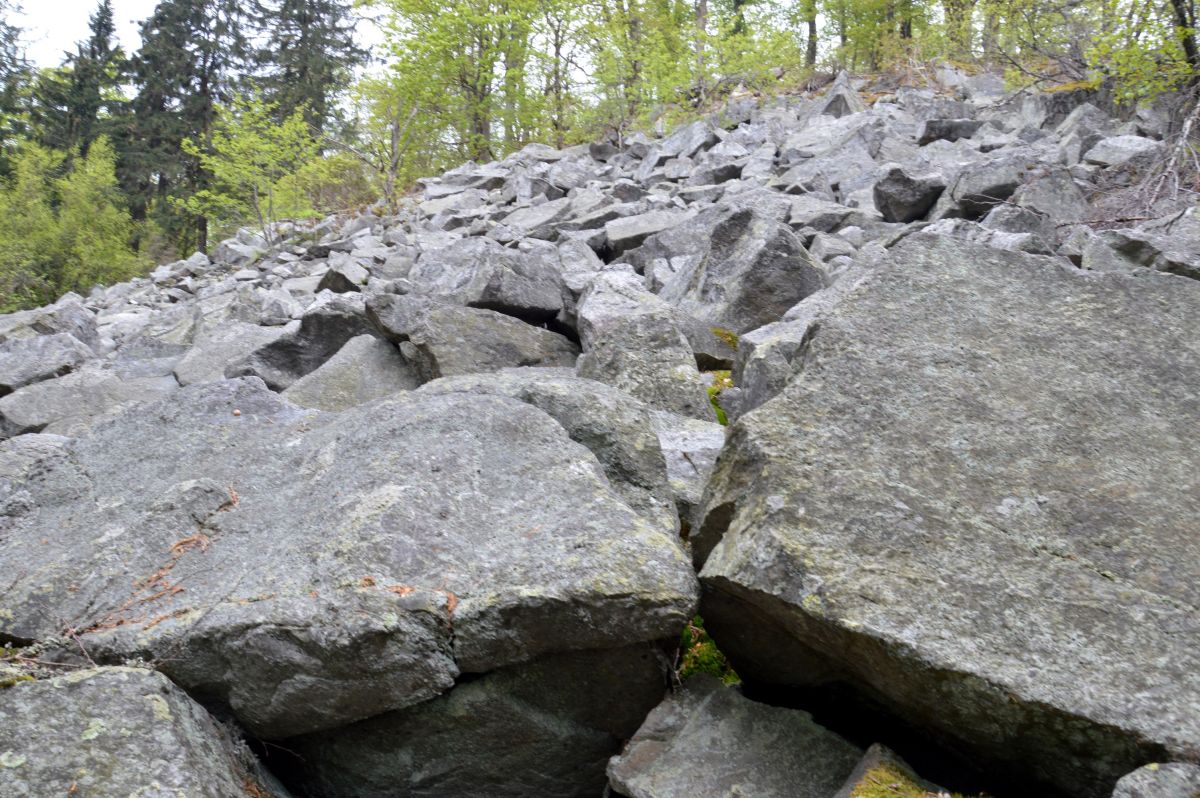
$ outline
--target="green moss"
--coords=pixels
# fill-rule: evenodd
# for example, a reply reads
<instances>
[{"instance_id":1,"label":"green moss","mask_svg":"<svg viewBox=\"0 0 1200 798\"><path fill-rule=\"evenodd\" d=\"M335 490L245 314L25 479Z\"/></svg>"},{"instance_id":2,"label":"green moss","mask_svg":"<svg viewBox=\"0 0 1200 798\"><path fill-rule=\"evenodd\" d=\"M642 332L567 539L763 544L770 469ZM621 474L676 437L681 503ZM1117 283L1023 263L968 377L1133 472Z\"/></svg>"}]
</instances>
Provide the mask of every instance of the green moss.
<instances>
[{"instance_id":1,"label":"green moss","mask_svg":"<svg viewBox=\"0 0 1200 798\"><path fill-rule=\"evenodd\" d=\"M715 676L726 684L734 684L740 682L740 678L729 663L727 659L704 629L703 619L697 615L684 630L681 639L681 658L678 674L681 679L686 679L695 674L703 673Z\"/></svg>"},{"instance_id":2,"label":"green moss","mask_svg":"<svg viewBox=\"0 0 1200 798\"><path fill-rule=\"evenodd\" d=\"M730 349L737 350L739 342L739 336L734 332L725 328L715 327L710 327L711 331L713 335L727 345Z\"/></svg>"},{"instance_id":3,"label":"green moss","mask_svg":"<svg viewBox=\"0 0 1200 798\"><path fill-rule=\"evenodd\" d=\"M938 794L927 791L918 782L915 775L893 762L885 762L867 771L852 789L850 798L939 798ZM950 798L966 798L962 794L952 793Z\"/></svg>"},{"instance_id":4,"label":"green moss","mask_svg":"<svg viewBox=\"0 0 1200 798\"><path fill-rule=\"evenodd\" d=\"M726 389L734 386L729 370L711 372L712 382L707 389L710 401L716 414L718 421L721 425L728 425L727 415L721 406L719 400L720 393Z\"/></svg>"},{"instance_id":5,"label":"green moss","mask_svg":"<svg viewBox=\"0 0 1200 798\"><path fill-rule=\"evenodd\" d=\"M34 681L34 677L28 674L16 674L10 675L0 676L0 690L9 688L23 682L29 682Z\"/></svg>"}]
</instances>

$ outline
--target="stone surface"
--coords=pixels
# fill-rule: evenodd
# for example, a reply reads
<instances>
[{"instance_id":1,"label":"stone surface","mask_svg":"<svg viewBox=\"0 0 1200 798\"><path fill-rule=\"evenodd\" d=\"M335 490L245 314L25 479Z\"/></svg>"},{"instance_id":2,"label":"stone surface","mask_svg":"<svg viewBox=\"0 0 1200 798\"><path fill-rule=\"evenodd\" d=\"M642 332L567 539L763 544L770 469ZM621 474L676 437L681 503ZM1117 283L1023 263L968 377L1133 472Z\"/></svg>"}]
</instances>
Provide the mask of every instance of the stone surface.
<instances>
[{"instance_id":1,"label":"stone surface","mask_svg":"<svg viewBox=\"0 0 1200 798\"><path fill-rule=\"evenodd\" d=\"M1200 650L1196 628L1200 557L1193 521L1200 513L1200 486L1191 434L1200 417L1192 386L1200 380L1199 287L1173 276L1087 275L1053 260L1012 254L924 235L907 238L847 299L821 317L798 376L780 395L736 424L706 494L706 517L691 541L703 571L705 622L744 679L780 685L814 685L837 679L991 766L1053 784L1074 796L1105 796L1120 775L1152 757L1193 756L1200 746Z\"/></svg>"},{"instance_id":2,"label":"stone surface","mask_svg":"<svg viewBox=\"0 0 1200 798\"><path fill-rule=\"evenodd\" d=\"M530 404L554 418L574 441L586 447L596 456L611 483L634 509L651 518L659 517L672 499L674 490L652 412L638 400L604 383L575 376L573 370L541 368L508 369L492 374L449 377L425 384L419 392L436 394L461 393L504 396Z\"/></svg>"},{"instance_id":3,"label":"stone surface","mask_svg":"<svg viewBox=\"0 0 1200 798\"><path fill-rule=\"evenodd\" d=\"M298 321L281 327L266 327L243 322L232 322L204 331L198 335L193 345L174 367L173 372L180 385L186 385L224 379L226 367L243 360L259 349L266 347L285 335L293 335L301 325Z\"/></svg>"},{"instance_id":4,"label":"stone surface","mask_svg":"<svg viewBox=\"0 0 1200 798\"><path fill-rule=\"evenodd\" d=\"M1162 143L1144 137L1131 135L1122 135L1102 139L1089 149L1083 157L1086 162L1106 167L1115 168L1138 165L1145 166L1162 150Z\"/></svg>"},{"instance_id":5,"label":"stone surface","mask_svg":"<svg viewBox=\"0 0 1200 798\"><path fill-rule=\"evenodd\" d=\"M448 302L497 311L535 323L551 320L562 310L565 288L561 275L545 260L526 253L504 247L488 238L462 239L449 247L425 253L408 275L414 293L428 295Z\"/></svg>"},{"instance_id":6,"label":"stone surface","mask_svg":"<svg viewBox=\"0 0 1200 798\"><path fill-rule=\"evenodd\" d=\"M653 414L653 424L665 462L670 487L680 517L690 522L694 510L699 505L716 460L725 443L726 429L720 424L676 415L660 411Z\"/></svg>"},{"instance_id":7,"label":"stone surface","mask_svg":"<svg viewBox=\"0 0 1200 798\"><path fill-rule=\"evenodd\" d=\"M288 740L285 745L305 759L305 784L324 798L387 798L398 795L485 798L594 798L604 791L606 762L632 734L665 692L669 664L660 650L644 645L605 651L588 651L549 656L527 664L504 668L459 686L446 695L407 710L388 713L333 732Z\"/></svg>"},{"instance_id":8,"label":"stone surface","mask_svg":"<svg viewBox=\"0 0 1200 798\"><path fill-rule=\"evenodd\" d=\"M27 338L16 338L0 343L0 397L29 384L64 375L95 356L93 351L72 335L65 333L57 333Z\"/></svg>"},{"instance_id":9,"label":"stone surface","mask_svg":"<svg viewBox=\"0 0 1200 798\"><path fill-rule=\"evenodd\" d=\"M287 331L238 360L229 364L225 370L225 377L256 376L274 390L285 390L302 377L312 372L340 350L345 343L355 337L376 332L362 313L361 304L339 298L306 312L296 328Z\"/></svg>"},{"instance_id":10,"label":"stone surface","mask_svg":"<svg viewBox=\"0 0 1200 798\"><path fill-rule=\"evenodd\" d=\"M339 726L429 700L453 688L456 678L567 651L619 648L676 636L696 607L696 579L673 535L631 511L610 485L599 463L550 417L527 404L496 396L408 395L335 415L296 408L252 378L191 386L162 402L123 415L76 442L0 443L0 463L18 453L0 477L0 492L22 496L4 504L0 570L9 575L0 608L0 638L31 641L56 635L67 623L93 659L105 664L139 655L207 704L228 711L255 737L280 738ZM60 655L79 657L73 644Z\"/></svg>"},{"instance_id":11,"label":"stone surface","mask_svg":"<svg viewBox=\"0 0 1200 798\"><path fill-rule=\"evenodd\" d=\"M376 400L391 397L416 388L419 382L411 367L406 363L395 345L371 335L363 335L351 339L332 357L314 371L296 381L282 394L287 400L300 406L329 411L340 411Z\"/></svg>"},{"instance_id":12,"label":"stone surface","mask_svg":"<svg viewBox=\"0 0 1200 798\"><path fill-rule=\"evenodd\" d=\"M172 377L151 377L122 379L111 372L90 369L79 371L24 387L0 399L0 438L34 432L43 432L65 435L75 435L83 433L100 420L126 406L154 400L177 389L177 384Z\"/></svg>"},{"instance_id":13,"label":"stone surface","mask_svg":"<svg viewBox=\"0 0 1200 798\"><path fill-rule=\"evenodd\" d=\"M366 311L375 325L389 340L399 344L401 352L422 383L442 377L494 371L504 368L524 366L573 367L578 354L578 347L565 337L494 311L460 307L420 297L383 295L371 298Z\"/></svg>"},{"instance_id":14,"label":"stone surface","mask_svg":"<svg viewBox=\"0 0 1200 798\"><path fill-rule=\"evenodd\" d=\"M198 798L240 798L248 795L286 797L258 773L251 754L197 704L158 672L131 668L114 667L81 670L51 679L20 682L0 690L0 793L8 798L45 798L49 796L186 796Z\"/></svg>"},{"instance_id":15,"label":"stone surface","mask_svg":"<svg viewBox=\"0 0 1200 798\"><path fill-rule=\"evenodd\" d=\"M707 421L716 420L690 346L675 321L676 312L661 299L646 291L632 274L618 272L606 272L597 276L580 301L578 313L580 335L584 352L577 366L579 376L608 383L655 408Z\"/></svg>"},{"instance_id":16,"label":"stone surface","mask_svg":"<svg viewBox=\"0 0 1200 798\"><path fill-rule=\"evenodd\" d=\"M842 785L863 753L847 741L817 725L807 713L758 704L743 697L737 688L723 686L716 678L702 675L692 678L651 713L623 752L609 763L608 774L613 789L629 798L742 798L828 798Z\"/></svg>"},{"instance_id":17,"label":"stone surface","mask_svg":"<svg viewBox=\"0 0 1200 798\"><path fill-rule=\"evenodd\" d=\"M903 168L897 165L886 166L884 174L875 184L872 189L875 207L882 215L885 221L903 223L915 221L924 217L944 191L946 186L944 181L939 175L912 176L905 172Z\"/></svg>"},{"instance_id":18,"label":"stone surface","mask_svg":"<svg viewBox=\"0 0 1200 798\"><path fill-rule=\"evenodd\" d=\"M1149 764L1121 778L1112 794L1112 798L1196 798L1200 793L1200 765L1185 763Z\"/></svg>"},{"instance_id":19,"label":"stone surface","mask_svg":"<svg viewBox=\"0 0 1200 798\"><path fill-rule=\"evenodd\" d=\"M604 224L607 246L612 253L617 254L641 245L650 236L677 225L686 219L686 215L678 211L668 211L664 210L614 219Z\"/></svg>"}]
</instances>

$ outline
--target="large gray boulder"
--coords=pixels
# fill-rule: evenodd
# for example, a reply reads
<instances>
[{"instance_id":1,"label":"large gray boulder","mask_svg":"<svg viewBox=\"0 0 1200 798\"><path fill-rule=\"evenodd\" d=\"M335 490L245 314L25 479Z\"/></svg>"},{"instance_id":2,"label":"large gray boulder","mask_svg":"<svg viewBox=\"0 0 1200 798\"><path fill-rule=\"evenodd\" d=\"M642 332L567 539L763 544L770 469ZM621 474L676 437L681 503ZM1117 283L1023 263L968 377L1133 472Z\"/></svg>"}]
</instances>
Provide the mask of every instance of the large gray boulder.
<instances>
[{"instance_id":1,"label":"large gray boulder","mask_svg":"<svg viewBox=\"0 0 1200 798\"><path fill-rule=\"evenodd\" d=\"M374 325L389 340L400 345L400 350L422 383L442 377L494 371L504 368L524 366L574 367L579 350L575 344L561 335L491 310L465 308L418 296L380 295L368 301L367 312Z\"/></svg>"},{"instance_id":2,"label":"large gray boulder","mask_svg":"<svg viewBox=\"0 0 1200 798\"><path fill-rule=\"evenodd\" d=\"M297 408L252 378L189 386L163 402L125 414L73 443L54 438L15 449L19 456L0 475L0 492L20 497L3 503L0 571L8 575L0 608L0 637L26 642L54 637L69 625L78 641L58 653L69 659L85 649L100 664L142 657L207 704L230 713L255 736L271 739L336 727L423 702L452 689L459 674L480 673L558 652L621 647L673 637L696 610L696 579L673 535L636 514L619 498L592 453L572 441L554 419L525 403L493 396L405 396L337 414ZM0 445L0 461L6 461L14 441Z\"/></svg>"},{"instance_id":3,"label":"large gray boulder","mask_svg":"<svg viewBox=\"0 0 1200 798\"><path fill-rule=\"evenodd\" d=\"M225 369L234 363L242 361L253 353L268 346L284 336L294 335L300 327L300 322L296 321L280 327L267 327L239 321L231 321L215 326L205 328L197 334L193 344L174 367L173 372L180 385L187 385L225 379Z\"/></svg>"},{"instance_id":4,"label":"large gray boulder","mask_svg":"<svg viewBox=\"0 0 1200 798\"><path fill-rule=\"evenodd\" d=\"M22 681L0 689L0 793L8 798L44 798L48 796L186 796L197 798L243 798L247 795L283 798L283 792L261 775L250 752L197 704L158 672L124 667L84 669L51 679Z\"/></svg>"},{"instance_id":5,"label":"large gray boulder","mask_svg":"<svg viewBox=\"0 0 1200 798\"><path fill-rule=\"evenodd\" d=\"M95 314L81 304L77 295L70 294L64 297L53 305L0 316L0 343L18 339L25 339L58 333L70 334L93 350L99 349L99 337Z\"/></svg>"},{"instance_id":6,"label":"large gray boulder","mask_svg":"<svg viewBox=\"0 0 1200 798\"><path fill-rule=\"evenodd\" d=\"M731 209L710 215L700 257L685 259L657 293L660 297L692 317L720 329L741 333L779 319L794 304L823 287L823 276L798 237L787 226L752 209Z\"/></svg>"},{"instance_id":7,"label":"large gray boulder","mask_svg":"<svg viewBox=\"0 0 1200 798\"><path fill-rule=\"evenodd\" d=\"M746 699L736 687L725 687L714 677L702 675L694 677L652 711L624 751L607 765L610 782L614 790L629 798L737 798L830 798L848 778L864 752L837 735L816 724L808 713L760 704Z\"/></svg>"},{"instance_id":8,"label":"large gray boulder","mask_svg":"<svg viewBox=\"0 0 1200 798\"><path fill-rule=\"evenodd\" d=\"M923 218L933 206L945 189L946 185L940 175L934 174L915 176L908 174L901 166L893 164L885 168L884 174L872 188L875 207L887 222L907 223Z\"/></svg>"},{"instance_id":9,"label":"large gray boulder","mask_svg":"<svg viewBox=\"0 0 1200 798\"><path fill-rule=\"evenodd\" d=\"M33 432L67 435L81 434L104 418L128 406L155 400L174 391L178 386L173 377L137 377L124 380L111 371L87 368L56 378L28 385L0 398L0 439Z\"/></svg>"},{"instance_id":10,"label":"large gray boulder","mask_svg":"<svg viewBox=\"0 0 1200 798\"><path fill-rule=\"evenodd\" d=\"M284 745L302 757L304 781L313 794L329 798L390 798L397 795L484 798L596 798L604 791L606 762L637 729L644 716L663 698L670 667L664 652L645 643L611 650L573 652L544 657L531 663L506 667L460 685L446 695L412 708L380 715L343 729L288 740Z\"/></svg>"},{"instance_id":11,"label":"large gray boulder","mask_svg":"<svg viewBox=\"0 0 1200 798\"><path fill-rule=\"evenodd\" d=\"M0 396L6 395L17 389L29 384L64 375L96 356L93 351L72 335L65 333L57 333L27 338L16 338L0 343Z\"/></svg>"},{"instance_id":12,"label":"large gray boulder","mask_svg":"<svg viewBox=\"0 0 1200 798\"><path fill-rule=\"evenodd\" d=\"M581 299L578 310L579 329L584 353L579 359L577 371L580 376L607 383L655 408L708 421L716 420L691 347L676 321L676 310L644 289L636 276L621 272L605 272L597 275Z\"/></svg>"},{"instance_id":13,"label":"large gray boulder","mask_svg":"<svg viewBox=\"0 0 1200 798\"><path fill-rule=\"evenodd\" d=\"M660 517L666 509L671 519L676 518L671 502L674 490L657 433L653 414L643 403L607 384L577 376L570 369L532 368L515 368L492 373L443 378L423 385L420 394L445 394L460 393L503 396L528 403L554 418L574 441L586 447L596 456L610 482L633 508L649 518Z\"/></svg>"},{"instance_id":14,"label":"large gray boulder","mask_svg":"<svg viewBox=\"0 0 1200 798\"><path fill-rule=\"evenodd\" d=\"M416 388L420 384L414 371L404 359L395 345L371 335L361 335L350 340L332 357L314 371L296 381L283 394L289 401L300 406L329 411L340 411L379 399L391 397Z\"/></svg>"},{"instance_id":15,"label":"large gray boulder","mask_svg":"<svg viewBox=\"0 0 1200 798\"><path fill-rule=\"evenodd\" d=\"M361 303L339 297L308 312L300 319L298 327L286 331L225 368L225 376L230 378L249 376L258 377L274 390L285 390L302 377L312 372L334 355L352 338L365 334L374 334L375 330L365 317Z\"/></svg>"},{"instance_id":16,"label":"large gray boulder","mask_svg":"<svg viewBox=\"0 0 1200 798\"><path fill-rule=\"evenodd\" d=\"M1200 219L1193 208L1177 215L1150 223L1141 228L1107 230L1091 235L1081 251L1083 268L1101 271L1137 272L1147 268L1200 280Z\"/></svg>"},{"instance_id":17,"label":"large gray boulder","mask_svg":"<svg viewBox=\"0 0 1200 798\"><path fill-rule=\"evenodd\" d=\"M506 248L490 239L476 237L461 240L448 247L424 253L407 275L413 292L434 297L447 302L497 311L536 323L552 320L562 309L565 289L561 275L547 260L528 253Z\"/></svg>"},{"instance_id":18,"label":"large gray boulder","mask_svg":"<svg viewBox=\"0 0 1200 798\"><path fill-rule=\"evenodd\" d=\"M1200 513L1200 471L1191 432L1200 422L1194 387L1200 380L1200 289L1193 281L1147 273L1143 278L1082 273L1056 260L1009 253L919 234L892 249L888 261L821 318L807 346L800 374L777 397L736 423L710 484L705 519L691 541L701 566L706 624L744 679L805 687L837 680L986 764L1046 782L1072 796L1106 796L1120 775L1154 757L1192 757L1200 747L1200 637L1191 633L1200 596L1200 540L1193 532Z\"/></svg>"}]
</instances>

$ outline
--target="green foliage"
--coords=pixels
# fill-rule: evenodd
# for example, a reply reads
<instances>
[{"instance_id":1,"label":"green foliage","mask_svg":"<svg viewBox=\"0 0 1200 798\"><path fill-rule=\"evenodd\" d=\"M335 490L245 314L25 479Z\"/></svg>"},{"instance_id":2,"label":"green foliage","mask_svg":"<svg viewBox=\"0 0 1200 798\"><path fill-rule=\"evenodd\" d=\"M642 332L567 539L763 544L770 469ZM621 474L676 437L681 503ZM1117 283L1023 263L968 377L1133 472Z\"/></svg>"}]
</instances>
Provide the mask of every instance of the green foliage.
<instances>
[{"instance_id":1,"label":"green foliage","mask_svg":"<svg viewBox=\"0 0 1200 798\"><path fill-rule=\"evenodd\" d=\"M721 425L727 425L729 420L719 401L720 393L728 388L733 388L733 383L730 370L711 372L712 382L707 388L708 395L717 417L718 421ZM734 337L732 348L736 348L736 335L728 333Z\"/></svg>"},{"instance_id":2,"label":"green foliage","mask_svg":"<svg viewBox=\"0 0 1200 798\"><path fill-rule=\"evenodd\" d=\"M177 202L191 214L208 217L226 226L233 226L253 220L268 241L274 240L274 224L281 219L314 215L303 186L294 175L317 156L317 145L310 134L303 108L297 108L280 123L274 120L274 105L239 94L226 106L219 106L206 147L189 138L182 143L184 152L196 158L201 166L211 177L210 185L186 197L177 198Z\"/></svg>"},{"instance_id":3,"label":"green foliage","mask_svg":"<svg viewBox=\"0 0 1200 798\"><path fill-rule=\"evenodd\" d=\"M918 777L896 762L885 761L865 772L851 790L849 798L967 798L959 793L937 793L929 792L920 785Z\"/></svg>"},{"instance_id":4,"label":"green foliage","mask_svg":"<svg viewBox=\"0 0 1200 798\"><path fill-rule=\"evenodd\" d=\"M129 249L135 226L122 203L115 174L115 153L105 137L95 141L86 156L75 157L72 167L60 176L65 160L63 155L31 142L24 145L16 158L13 178L0 191L0 310L7 311L47 304L66 291L88 292L95 285L123 281L141 272L145 264Z\"/></svg>"},{"instance_id":5,"label":"green foliage","mask_svg":"<svg viewBox=\"0 0 1200 798\"><path fill-rule=\"evenodd\" d=\"M681 658L677 675L683 680L697 673L705 673L716 677L726 684L734 684L740 682L740 678L705 630L703 620L700 616L696 616L683 631L680 644Z\"/></svg>"}]
</instances>

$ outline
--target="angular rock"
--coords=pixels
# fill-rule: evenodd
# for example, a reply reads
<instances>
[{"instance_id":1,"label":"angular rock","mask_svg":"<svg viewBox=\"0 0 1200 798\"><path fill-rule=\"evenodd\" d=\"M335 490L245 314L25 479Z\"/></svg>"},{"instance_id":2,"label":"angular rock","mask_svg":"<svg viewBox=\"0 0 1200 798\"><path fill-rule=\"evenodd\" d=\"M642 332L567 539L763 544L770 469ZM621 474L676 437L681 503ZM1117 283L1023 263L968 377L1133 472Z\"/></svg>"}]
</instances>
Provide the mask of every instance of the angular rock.
<instances>
[{"instance_id":1,"label":"angular rock","mask_svg":"<svg viewBox=\"0 0 1200 798\"><path fill-rule=\"evenodd\" d=\"M958 206L965 217L969 219L979 218L996 205L1007 200L1025 180L1030 159L1013 156L1003 156L975 165L961 173L950 189L950 197Z\"/></svg>"},{"instance_id":2,"label":"angular rock","mask_svg":"<svg viewBox=\"0 0 1200 798\"><path fill-rule=\"evenodd\" d=\"M257 376L273 390L282 391L304 376L312 372L340 350L348 340L363 334L375 334L374 329L364 315L359 304L346 299L338 298L326 304L315 307L304 315L296 328L289 330L226 367L225 377Z\"/></svg>"},{"instance_id":3,"label":"angular rock","mask_svg":"<svg viewBox=\"0 0 1200 798\"><path fill-rule=\"evenodd\" d=\"M1135 272L1145 269L1164 272L1200 280L1200 219L1193 209L1141 229L1105 230L1090 237L1082 252L1082 266L1091 270Z\"/></svg>"},{"instance_id":4,"label":"angular rock","mask_svg":"<svg viewBox=\"0 0 1200 798\"><path fill-rule=\"evenodd\" d=\"M945 182L939 175L911 176L899 165L890 165L872 189L875 207L887 222L907 223L924 218L946 188Z\"/></svg>"},{"instance_id":5,"label":"angular rock","mask_svg":"<svg viewBox=\"0 0 1200 798\"><path fill-rule=\"evenodd\" d=\"M565 288L561 274L547 261L533 254L504 247L491 239L469 237L444 248L426 252L408 274L413 293L428 295L448 302L497 311L535 323L547 322L562 311Z\"/></svg>"},{"instance_id":6,"label":"angular rock","mask_svg":"<svg viewBox=\"0 0 1200 798\"><path fill-rule=\"evenodd\" d=\"M1147 166L1163 148L1162 143L1154 140L1132 135L1121 135L1102 139L1085 152L1083 157L1085 162L1111 168L1119 168L1129 166Z\"/></svg>"},{"instance_id":7,"label":"angular rock","mask_svg":"<svg viewBox=\"0 0 1200 798\"><path fill-rule=\"evenodd\" d=\"M299 379L282 393L285 398L299 406L328 411L340 411L376 400L391 397L418 387L419 382L411 367L406 363L395 345L371 335L362 335L351 339L333 356L314 371Z\"/></svg>"},{"instance_id":8,"label":"angular rock","mask_svg":"<svg viewBox=\"0 0 1200 798\"><path fill-rule=\"evenodd\" d=\"M982 126L984 121L969 119L927 119L922 123L917 135L917 143L920 147L937 140L955 141L961 138L971 138Z\"/></svg>"},{"instance_id":9,"label":"angular rock","mask_svg":"<svg viewBox=\"0 0 1200 798\"><path fill-rule=\"evenodd\" d=\"M443 377L494 371L504 368L524 366L573 367L579 352L575 344L561 335L523 322L495 311L460 307L421 297L382 295L368 301L367 313L374 325L389 340L400 345L400 350L422 383Z\"/></svg>"},{"instance_id":10,"label":"angular rock","mask_svg":"<svg viewBox=\"0 0 1200 798\"><path fill-rule=\"evenodd\" d=\"M763 705L744 698L736 687L726 687L713 677L701 675L691 679L652 711L624 751L608 763L608 775L613 789L629 798L742 798L829 798L843 784L863 754L860 748L816 724L806 712Z\"/></svg>"},{"instance_id":11,"label":"angular rock","mask_svg":"<svg viewBox=\"0 0 1200 798\"><path fill-rule=\"evenodd\" d=\"M606 763L661 698L666 688L669 664L655 647L642 645L612 650L553 655L527 664L501 669L458 687L449 694L413 708L385 714L340 730L288 740L285 745L305 759L305 783L326 798L408 795L477 796L491 798L594 798L604 791Z\"/></svg>"},{"instance_id":12,"label":"angular rock","mask_svg":"<svg viewBox=\"0 0 1200 798\"><path fill-rule=\"evenodd\" d=\"M823 98L818 113L824 115L838 118L866 111L866 106L856 91L851 85L849 76L845 71L841 71Z\"/></svg>"},{"instance_id":13,"label":"angular rock","mask_svg":"<svg viewBox=\"0 0 1200 798\"><path fill-rule=\"evenodd\" d=\"M572 200L565 197L529 207L517 209L503 218L502 224L521 231L526 235L536 238L553 238L556 228L555 223L563 219L571 210Z\"/></svg>"},{"instance_id":14,"label":"angular rock","mask_svg":"<svg viewBox=\"0 0 1200 798\"><path fill-rule=\"evenodd\" d=\"M675 226L686 220L688 214L678 211L654 211L643 214L615 219L604 224L608 250L615 255L639 246L650 236Z\"/></svg>"},{"instance_id":15,"label":"angular rock","mask_svg":"<svg viewBox=\"0 0 1200 798\"><path fill-rule=\"evenodd\" d=\"M695 509L700 503L716 460L725 443L727 429L720 424L658 411L652 414L653 424L666 466L667 477L680 518L690 521Z\"/></svg>"},{"instance_id":16,"label":"angular rock","mask_svg":"<svg viewBox=\"0 0 1200 798\"><path fill-rule=\"evenodd\" d=\"M792 306L823 286L823 276L797 236L786 226L750 209L718 211L708 217L708 237L699 242L703 248L699 257L685 261L674 275L667 279L658 293L661 298L690 316L714 327L741 333L778 319Z\"/></svg>"},{"instance_id":17,"label":"angular rock","mask_svg":"<svg viewBox=\"0 0 1200 798\"><path fill-rule=\"evenodd\" d=\"M81 304L77 295L68 295L55 304L41 308L0 316L0 343L39 336L60 333L70 334L93 350L99 350L99 339L96 316Z\"/></svg>"},{"instance_id":18,"label":"angular rock","mask_svg":"<svg viewBox=\"0 0 1200 798\"><path fill-rule=\"evenodd\" d=\"M99 421L126 406L155 400L179 387L172 377L157 377L122 379L111 372L88 369L26 386L0 399L0 439L35 432L65 435L81 434Z\"/></svg>"},{"instance_id":19,"label":"angular rock","mask_svg":"<svg viewBox=\"0 0 1200 798\"><path fill-rule=\"evenodd\" d=\"M695 578L673 536L637 516L613 491L592 454L569 439L557 422L524 403L493 396L410 395L333 415L298 409L252 378L191 386L158 405L129 413L62 449L23 459L4 484L23 483L29 499L6 513L0 568L9 575L0 608L0 636L19 641L45 639L70 624L83 648L101 664L141 656L205 703L229 712L254 735L269 739L333 728L428 700L452 688L459 673L481 673L555 653L618 648L675 636L695 610ZM58 656L80 656L72 644Z\"/></svg>"},{"instance_id":20,"label":"angular rock","mask_svg":"<svg viewBox=\"0 0 1200 798\"><path fill-rule=\"evenodd\" d=\"M896 796L942 796L948 794L945 790L920 778L904 760L882 744L873 744L866 752L844 784L831 798L860 798L878 793L881 788Z\"/></svg>"},{"instance_id":21,"label":"angular rock","mask_svg":"<svg viewBox=\"0 0 1200 798\"><path fill-rule=\"evenodd\" d=\"M93 351L72 335L65 333L58 333L28 338L16 338L0 343L0 396L6 395L17 389L36 382L64 375L95 356Z\"/></svg>"},{"instance_id":22,"label":"angular rock","mask_svg":"<svg viewBox=\"0 0 1200 798\"><path fill-rule=\"evenodd\" d=\"M1200 421L1192 387L1200 380L1200 285L1170 276L1088 275L1056 262L919 234L904 240L851 296L823 315L804 355L801 372L776 399L738 421L710 483L703 524L691 538L705 584L705 623L744 679L780 685L852 684L862 696L955 745L979 762L1051 784L1074 796L1105 796L1119 776L1150 758L1189 757L1200 747L1200 646L1194 609L1200 602L1200 542L1189 532L1200 513L1200 470L1190 432Z\"/></svg>"},{"instance_id":23,"label":"angular rock","mask_svg":"<svg viewBox=\"0 0 1200 798\"><path fill-rule=\"evenodd\" d=\"M1147 765L1121 778L1112 794L1112 798L1194 798L1200 794L1200 765L1176 762L1171 763Z\"/></svg>"},{"instance_id":24,"label":"angular rock","mask_svg":"<svg viewBox=\"0 0 1200 798\"><path fill-rule=\"evenodd\" d=\"M366 285L371 273L363 266L354 260L348 258L335 265L331 264L330 268L321 279L317 286L316 291L328 290L337 293L359 292Z\"/></svg>"},{"instance_id":25,"label":"angular rock","mask_svg":"<svg viewBox=\"0 0 1200 798\"><path fill-rule=\"evenodd\" d=\"M200 333L192 347L174 367L173 372L180 385L184 385L224 379L226 368L233 363L240 361L284 336L293 334L301 327L298 321L282 327L267 327L241 322L230 322Z\"/></svg>"},{"instance_id":26,"label":"angular rock","mask_svg":"<svg viewBox=\"0 0 1200 798\"><path fill-rule=\"evenodd\" d=\"M579 329L584 352L576 366L579 376L608 383L655 408L707 421L716 420L690 346L675 321L676 312L662 300L646 291L633 275L617 272L603 272L596 277L578 305Z\"/></svg>"},{"instance_id":27,"label":"angular rock","mask_svg":"<svg viewBox=\"0 0 1200 798\"><path fill-rule=\"evenodd\" d=\"M285 797L259 772L252 755L204 710L159 672L122 667L85 669L47 680L21 681L0 690L0 793L9 798L42 798L46 796L195 796L199 798L231 798L248 795Z\"/></svg>"},{"instance_id":28,"label":"angular rock","mask_svg":"<svg viewBox=\"0 0 1200 798\"><path fill-rule=\"evenodd\" d=\"M443 378L421 387L421 394L465 393L504 396L528 403L554 418L574 441L588 448L601 464L610 482L635 510L650 518L659 517L672 500L673 484L668 483L669 473L651 411L636 399L604 383L578 377L570 369L504 369L492 374ZM674 518L675 512L671 506L670 517Z\"/></svg>"}]
</instances>

